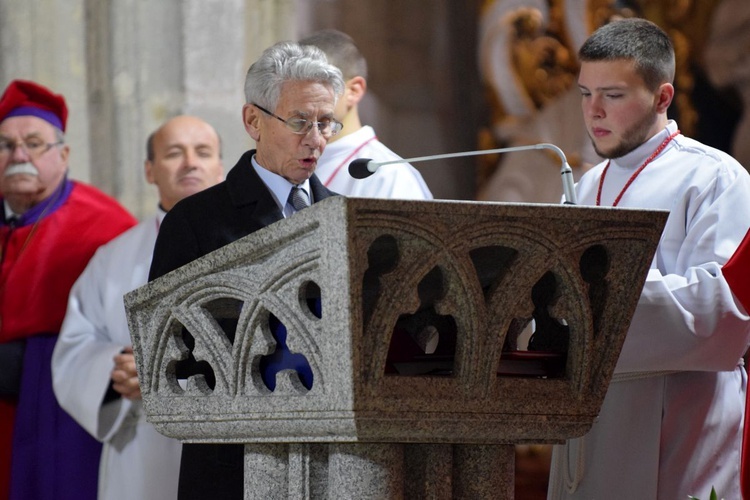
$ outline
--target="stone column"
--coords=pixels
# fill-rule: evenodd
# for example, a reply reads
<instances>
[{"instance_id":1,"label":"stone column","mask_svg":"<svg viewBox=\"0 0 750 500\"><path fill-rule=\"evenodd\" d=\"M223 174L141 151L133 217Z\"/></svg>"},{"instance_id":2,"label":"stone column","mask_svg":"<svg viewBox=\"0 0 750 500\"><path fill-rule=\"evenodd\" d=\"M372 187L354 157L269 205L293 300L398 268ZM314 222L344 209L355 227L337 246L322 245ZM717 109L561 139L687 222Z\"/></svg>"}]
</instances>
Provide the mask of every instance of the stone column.
<instances>
[{"instance_id":1,"label":"stone column","mask_svg":"<svg viewBox=\"0 0 750 500\"><path fill-rule=\"evenodd\" d=\"M103 2L92 0L89 4L89 53L91 98L94 102L91 133L99 147L92 149L94 164L103 166L108 175L93 178L96 184L117 195L124 204L138 215L153 212L156 202L156 190L146 186L142 166L145 159L145 143L148 136L163 121L177 114L188 113L197 115L213 124L223 139L223 155L229 168L247 147L241 120L244 45L243 0L209 1L188 0L184 1L146 2L138 0Z\"/></svg>"},{"instance_id":2,"label":"stone column","mask_svg":"<svg viewBox=\"0 0 750 500\"><path fill-rule=\"evenodd\" d=\"M293 38L295 13L293 0L274 2L255 0L167 0L156 2L141 0L120 0L111 3L94 0L39 1L3 0L0 4L0 85L4 87L14 78L33 79L64 95L70 108L67 136L71 149L71 177L93 184L116 197L137 216L141 217L156 210L156 189L147 185L143 172L146 138L164 120L181 113L195 114L211 122L222 137L224 164L228 170L252 143L242 126L241 109L244 102L243 83L247 67L265 47L281 39Z\"/></svg>"},{"instance_id":3,"label":"stone column","mask_svg":"<svg viewBox=\"0 0 750 500\"><path fill-rule=\"evenodd\" d=\"M403 500L403 484L404 480L403 461L403 445L395 443L366 444L356 443L330 444L328 484L328 499L333 500L346 500L354 498L380 498L392 500Z\"/></svg>"},{"instance_id":4,"label":"stone column","mask_svg":"<svg viewBox=\"0 0 750 500\"><path fill-rule=\"evenodd\" d=\"M36 81L65 96L70 111L65 138L71 147L71 175L75 177L87 179L90 175L88 94L86 89L87 71L85 40L85 0L70 0L63 2L52 0L3 0L0 5L0 93L12 79L27 79Z\"/></svg>"},{"instance_id":5,"label":"stone column","mask_svg":"<svg viewBox=\"0 0 750 500\"><path fill-rule=\"evenodd\" d=\"M460 500L490 500L513 499L514 493L515 445L454 445L454 487L453 498Z\"/></svg>"}]
</instances>

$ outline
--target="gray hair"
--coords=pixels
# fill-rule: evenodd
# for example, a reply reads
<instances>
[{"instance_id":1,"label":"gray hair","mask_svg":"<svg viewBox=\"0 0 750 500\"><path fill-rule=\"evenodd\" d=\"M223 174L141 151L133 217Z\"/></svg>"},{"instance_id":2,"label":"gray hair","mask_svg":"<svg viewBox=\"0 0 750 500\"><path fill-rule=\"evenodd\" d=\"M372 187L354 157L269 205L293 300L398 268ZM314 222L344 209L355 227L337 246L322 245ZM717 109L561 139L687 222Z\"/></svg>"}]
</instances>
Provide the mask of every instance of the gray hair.
<instances>
[{"instance_id":1,"label":"gray hair","mask_svg":"<svg viewBox=\"0 0 750 500\"><path fill-rule=\"evenodd\" d=\"M368 69L366 60L351 37L347 34L334 29L326 29L314 33L300 40L299 43L305 45L312 45L321 49L326 55L329 62L339 68L342 72L345 79L348 80L354 77L359 76L367 79Z\"/></svg>"},{"instance_id":2,"label":"gray hair","mask_svg":"<svg viewBox=\"0 0 750 500\"><path fill-rule=\"evenodd\" d=\"M257 61L251 65L247 73L245 83L245 91L246 103L254 103L271 110L275 109L279 100L282 84L289 81L305 81L318 83L332 87L337 99L344 91L344 83L341 71L333 65L329 64L324 53L316 47L307 45L304 46L294 42L279 42L265 50Z\"/></svg>"},{"instance_id":3,"label":"gray hair","mask_svg":"<svg viewBox=\"0 0 750 500\"><path fill-rule=\"evenodd\" d=\"M586 62L624 60L634 60L636 70L650 90L654 90L663 83L673 83L675 68L675 57L673 45L667 34L655 24L644 19L631 18L611 22L601 27L590 36L579 50L579 61Z\"/></svg>"}]
</instances>

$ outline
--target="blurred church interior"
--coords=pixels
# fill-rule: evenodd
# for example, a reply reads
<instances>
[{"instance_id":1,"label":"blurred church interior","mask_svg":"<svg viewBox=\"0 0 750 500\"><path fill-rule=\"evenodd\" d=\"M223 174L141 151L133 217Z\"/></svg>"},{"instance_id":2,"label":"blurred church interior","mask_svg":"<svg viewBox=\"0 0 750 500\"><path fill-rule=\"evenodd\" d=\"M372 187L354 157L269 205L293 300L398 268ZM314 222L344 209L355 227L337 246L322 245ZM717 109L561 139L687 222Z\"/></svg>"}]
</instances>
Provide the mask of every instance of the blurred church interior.
<instances>
[{"instance_id":1,"label":"blurred church interior","mask_svg":"<svg viewBox=\"0 0 750 500\"><path fill-rule=\"evenodd\" d=\"M676 99L670 111L686 135L733 154L745 167L750 167L750 117L743 112L750 97L750 5L746 0L367 0L191 0L104 2L98 0L38 1L4 0L0 5L0 84L4 87L14 78L34 79L66 95L71 111L68 139L72 146L72 176L93 183L116 197L139 217L155 208L155 193L145 184L141 170L146 136L163 120L178 113L197 113L213 123L224 139L224 160L229 166L250 145L241 124L242 88L246 68L265 47L279 40L300 38L320 28L336 28L352 35L370 64L369 91L362 113L364 123L372 124L383 142L404 157L550 142L563 149L577 176L597 161L583 126L577 84L577 48L595 28L615 17L646 17L670 33L677 51ZM416 163L437 199L557 203L561 199L558 158L541 151ZM547 445L518 446L516 499L545 499L549 452Z\"/></svg>"}]
</instances>

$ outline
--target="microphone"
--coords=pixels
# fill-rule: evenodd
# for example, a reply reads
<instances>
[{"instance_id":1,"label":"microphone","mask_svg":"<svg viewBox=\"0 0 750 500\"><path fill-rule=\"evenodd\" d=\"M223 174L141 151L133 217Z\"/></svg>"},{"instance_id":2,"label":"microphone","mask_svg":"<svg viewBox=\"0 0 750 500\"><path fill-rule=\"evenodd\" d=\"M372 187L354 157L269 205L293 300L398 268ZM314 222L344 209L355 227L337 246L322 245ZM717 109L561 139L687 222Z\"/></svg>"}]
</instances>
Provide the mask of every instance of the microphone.
<instances>
[{"instance_id":1,"label":"microphone","mask_svg":"<svg viewBox=\"0 0 750 500\"><path fill-rule=\"evenodd\" d=\"M363 179L375 173L379 167L390 164L409 163L432 160L489 154L522 151L545 149L554 151L561 158L561 174L565 204L577 204L577 200L574 187L573 173L564 153L559 147L549 143L541 143L532 145L483 150L425 156L398 160L382 161L374 161L370 159L362 158L352 161L349 166L349 172L352 177L358 179Z\"/></svg>"}]
</instances>

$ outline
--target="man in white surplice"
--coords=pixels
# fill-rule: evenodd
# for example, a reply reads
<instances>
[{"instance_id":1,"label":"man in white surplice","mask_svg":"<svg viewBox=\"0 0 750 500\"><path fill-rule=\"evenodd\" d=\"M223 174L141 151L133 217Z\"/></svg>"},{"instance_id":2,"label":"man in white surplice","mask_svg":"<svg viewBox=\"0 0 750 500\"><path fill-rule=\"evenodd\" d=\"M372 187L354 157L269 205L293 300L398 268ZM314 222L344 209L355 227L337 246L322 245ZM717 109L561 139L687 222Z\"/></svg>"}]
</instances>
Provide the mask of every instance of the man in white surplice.
<instances>
[{"instance_id":1,"label":"man in white surplice","mask_svg":"<svg viewBox=\"0 0 750 500\"><path fill-rule=\"evenodd\" d=\"M366 158L377 161L392 161L403 159L382 143L371 126L362 124L359 113L359 105L367 93L367 63L351 36L337 30L325 29L314 33L300 40L299 44L316 46L325 53L329 63L340 69L345 81L344 95L337 100L334 117L343 124L342 130L330 139L318 162L316 174L327 188L341 195L356 197L425 200L432 200L433 196L419 171L408 163L383 165L372 175L364 179L355 179L349 174L348 167L353 160Z\"/></svg>"},{"instance_id":2,"label":"man in white surplice","mask_svg":"<svg viewBox=\"0 0 750 500\"><path fill-rule=\"evenodd\" d=\"M166 122L148 138L145 171L148 182L156 185L159 195L158 212L98 250L71 290L65 319L52 359L53 383L55 394L61 406L94 437L104 443L100 465L98 493L99 500L176 499L182 443L159 434L145 419L123 300L124 294L146 283L158 230L165 213L183 198L220 182L223 178L219 136L211 125L196 117L178 116Z\"/></svg>"},{"instance_id":3,"label":"man in white surplice","mask_svg":"<svg viewBox=\"0 0 750 500\"><path fill-rule=\"evenodd\" d=\"M579 204L669 210L669 214L600 414L589 433L554 449L548 499L600 499L611 498L666 499L708 498L713 487L720 498L740 499L739 484L740 450L747 375L742 362L750 334L749 315L734 298L721 269L745 236L750 222L750 175L729 155L681 135L676 122L667 118L667 110L674 96L675 53L670 39L660 28L646 20L634 18L612 22L599 29L581 46L579 80L584 120L597 153L606 160L583 175L577 186Z\"/></svg>"}]
</instances>

